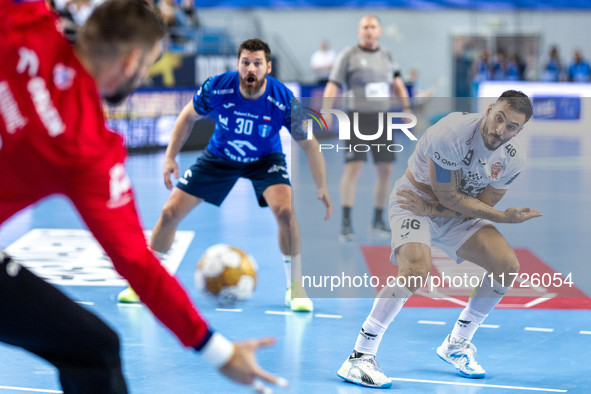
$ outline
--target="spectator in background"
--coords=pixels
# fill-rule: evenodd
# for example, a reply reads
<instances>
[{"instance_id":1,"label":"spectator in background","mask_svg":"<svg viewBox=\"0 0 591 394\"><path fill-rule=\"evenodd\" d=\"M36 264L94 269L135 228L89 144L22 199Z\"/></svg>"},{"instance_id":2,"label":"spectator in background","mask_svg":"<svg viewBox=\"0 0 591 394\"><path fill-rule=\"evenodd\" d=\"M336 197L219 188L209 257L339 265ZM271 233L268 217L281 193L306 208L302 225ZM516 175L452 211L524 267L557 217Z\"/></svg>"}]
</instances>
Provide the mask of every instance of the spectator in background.
<instances>
[{"instance_id":1,"label":"spectator in background","mask_svg":"<svg viewBox=\"0 0 591 394\"><path fill-rule=\"evenodd\" d=\"M419 74L417 69L413 68L408 70L408 74L405 80L405 85L409 94L409 97L433 97L435 93L433 89L422 90L418 81Z\"/></svg>"},{"instance_id":2,"label":"spectator in background","mask_svg":"<svg viewBox=\"0 0 591 394\"><path fill-rule=\"evenodd\" d=\"M197 12L195 4L195 0L180 0L180 7L184 14L187 16L191 26L195 28L199 28L199 22L197 14Z\"/></svg>"},{"instance_id":3,"label":"spectator in background","mask_svg":"<svg viewBox=\"0 0 591 394\"><path fill-rule=\"evenodd\" d=\"M517 54L511 54L507 59L505 66L505 80L514 81L518 81L523 79L522 65L519 58Z\"/></svg>"},{"instance_id":4,"label":"spectator in background","mask_svg":"<svg viewBox=\"0 0 591 394\"><path fill-rule=\"evenodd\" d=\"M561 80L562 70L563 66L559 56L558 48L555 46L551 46L549 53L549 57L548 61L544 67L541 78L542 82L558 82Z\"/></svg>"},{"instance_id":5,"label":"spectator in background","mask_svg":"<svg viewBox=\"0 0 591 394\"><path fill-rule=\"evenodd\" d=\"M589 82L591 74L591 68L588 62L584 60L582 53L580 49L576 49L573 54L573 61L568 70L568 81L573 82Z\"/></svg>"},{"instance_id":6,"label":"spectator in background","mask_svg":"<svg viewBox=\"0 0 591 394\"><path fill-rule=\"evenodd\" d=\"M177 2L176 0L161 0L157 2L157 7L164 22L167 27L175 27L180 26L187 27L191 25L190 19Z\"/></svg>"},{"instance_id":7,"label":"spectator in background","mask_svg":"<svg viewBox=\"0 0 591 394\"><path fill-rule=\"evenodd\" d=\"M474 60L472 67L472 80L477 83L483 81L492 79L492 72L490 63L491 59L490 52L485 48Z\"/></svg>"},{"instance_id":8,"label":"spectator in background","mask_svg":"<svg viewBox=\"0 0 591 394\"><path fill-rule=\"evenodd\" d=\"M313 70L316 75L317 79L317 83L324 85L328 82L328 78L332 69L336 56L335 51L329 48L329 44L327 40L323 40L320 44L320 48L312 55L310 63Z\"/></svg>"},{"instance_id":9,"label":"spectator in background","mask_svg":"<svg viewBox=\"0 0 591 394\"><path fill-rule=\"evenodd\" d=\"M498 51L494 57L492 62L493 76L493 80L506 80L507 78L506 57L504 51Z\"/></svg>"}]
</instances>

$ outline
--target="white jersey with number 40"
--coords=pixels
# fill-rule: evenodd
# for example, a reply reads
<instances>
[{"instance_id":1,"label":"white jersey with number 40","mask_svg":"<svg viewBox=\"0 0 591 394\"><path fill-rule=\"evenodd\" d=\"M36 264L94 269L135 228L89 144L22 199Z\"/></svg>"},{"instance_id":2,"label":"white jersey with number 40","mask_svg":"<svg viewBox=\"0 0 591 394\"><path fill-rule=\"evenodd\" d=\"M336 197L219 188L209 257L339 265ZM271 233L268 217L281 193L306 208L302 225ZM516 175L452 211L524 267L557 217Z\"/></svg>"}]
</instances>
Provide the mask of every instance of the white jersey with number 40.
<instances>
[{"instance_id":1,"label":"white jersey with number 40","mask_svg":"<svg viewBox=\"0 0 591 394\"><path fill-rule=\"evenodd\" d=\"M427 130L418 142L415 150L409 159L408 166L415 179L419 182L430 185L429 176L429 158L443 168L450 170L462 169L461 190L465 193L476 196L484 190L488 184L497 189L507 189L519 174L525 164L526 154L524 147L517 136L493 151L486 148L480 132L481 124L486 117L482 114L478 114L455 112L448 115Z\"/></svg>"}]
</instances>

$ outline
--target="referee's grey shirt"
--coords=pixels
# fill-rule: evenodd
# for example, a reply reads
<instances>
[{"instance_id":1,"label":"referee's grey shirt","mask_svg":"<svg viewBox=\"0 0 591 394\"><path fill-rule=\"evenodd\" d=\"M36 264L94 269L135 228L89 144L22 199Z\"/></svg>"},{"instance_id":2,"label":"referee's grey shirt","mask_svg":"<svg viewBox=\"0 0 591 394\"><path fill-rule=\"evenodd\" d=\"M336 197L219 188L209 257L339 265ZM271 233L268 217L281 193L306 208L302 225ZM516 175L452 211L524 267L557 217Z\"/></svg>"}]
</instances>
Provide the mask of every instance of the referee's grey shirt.
<instances>
[{"instance_id":1,"label":"referee's grey shirt","mask_svg":"<svg viewBox=\"0 0 591 394\"><path fill-rule=\"evenodd\" d=\"M356 45L344 49L340 52L335 62L328 80L343 86L346 93L348 109L352 111L365 112L386 111L390 110L390 99L385 99L391 97L391 85L395 76L400 74L399 66L394 60L390 52L379 47L375 50L368 50Z\"/></svg>"}]
</instances>

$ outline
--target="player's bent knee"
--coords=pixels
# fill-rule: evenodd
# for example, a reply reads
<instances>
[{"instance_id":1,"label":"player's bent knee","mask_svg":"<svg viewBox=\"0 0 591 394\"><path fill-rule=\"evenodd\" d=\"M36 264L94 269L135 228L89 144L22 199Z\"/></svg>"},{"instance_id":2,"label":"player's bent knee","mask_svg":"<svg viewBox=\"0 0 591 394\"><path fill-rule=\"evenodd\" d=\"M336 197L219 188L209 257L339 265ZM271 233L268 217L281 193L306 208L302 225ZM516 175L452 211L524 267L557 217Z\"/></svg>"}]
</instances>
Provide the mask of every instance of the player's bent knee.
<instances>
[{"instance_id":1,"label":"player's bent knee","mask_svg":"<svg viewBox=\"0 0 591 394\"><path fill-rule=\"evenodd\" d=\"M166 224L179 222L181 220L180 215L180 214L175 206L171 204L166 204L162 209L161 213L161 217L162 221Z\"/></svg>"},{"instance_id":2,"label":"player's bent knee","mask_svg":"<svg viewBox=\"0 0 591 394\"><path fill-rule=\"evenodd\" d=\"M516 256L513 256L513 257L506 260L505 267L505 272L508 273L518 273L520 269L520 264Z\"/></svg>"},{"instance_id":3,"label":"player's bent knee","mask_svg":"<svg viewBox=\"0 0 591 394\"><path fill-rule=\"evenodd\" d=\"M291 224L292 214L292 212L291 207L287 206L280 206L274 210L277 219L280 224L289 225Z\"/></svg>"},{"instance_id":4,"label":"player's bent knee","mask_svg":"<svg viewBox=\"0 0 591 394\"><path fill-rule=\"evenodd\" d=\"M117 367L120 363L120 340L117 334L110 327L103 323L103 324L96 328L92 338L93 342L94 358L99 366L100 367L108 368Z\"/></svg>"}]
</instances>

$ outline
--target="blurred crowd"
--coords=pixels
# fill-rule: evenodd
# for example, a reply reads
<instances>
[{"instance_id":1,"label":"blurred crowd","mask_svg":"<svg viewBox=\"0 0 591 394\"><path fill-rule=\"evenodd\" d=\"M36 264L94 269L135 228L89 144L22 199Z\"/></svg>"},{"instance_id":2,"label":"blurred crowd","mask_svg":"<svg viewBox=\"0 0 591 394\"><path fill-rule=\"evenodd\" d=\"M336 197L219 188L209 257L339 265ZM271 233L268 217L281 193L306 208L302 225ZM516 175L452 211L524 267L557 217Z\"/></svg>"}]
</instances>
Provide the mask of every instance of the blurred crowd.
<instances>
[{"instance_id":1,"label":"blurred crowd","mask_svg":"<svg viewBox=\"0 0 591 394\"><path fill-rule=\"evenodd\" d=\"M492 55L486 48L476 57L472 65L471 75L473 83L488 80L515 81L525 80L527 65L517 54L506 55L503 51ZM568 62L564 62L560 56L558 46L552 46L542 66L539 79L544 82L591 82L591 68L588 62L584 59L582 51L579 48L573 51L572 59Z\"/></svg>"},{"instance_id":2,"label":"blurred crowd","mask_svg":"<svg viewBox=\"0 0 591 394\"><path fill-rule=\"evenodd\" d=\"M158 11L164 23L169 29L169 34L175 39L175 28L197 28L199 24L194 0L145 0L149 3ZM74 36L78 27L82 26L95 7L102 3L105 0L46 0L49 7L59 14L62 25L67 34L70 38Z\"/></svg>"}]
</instances>

